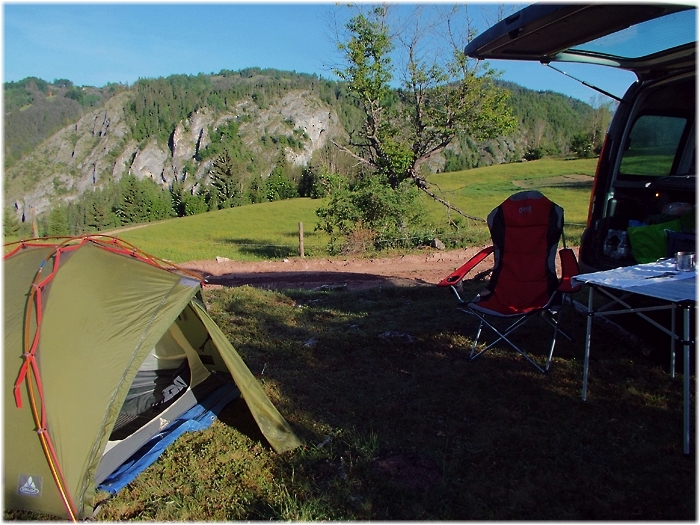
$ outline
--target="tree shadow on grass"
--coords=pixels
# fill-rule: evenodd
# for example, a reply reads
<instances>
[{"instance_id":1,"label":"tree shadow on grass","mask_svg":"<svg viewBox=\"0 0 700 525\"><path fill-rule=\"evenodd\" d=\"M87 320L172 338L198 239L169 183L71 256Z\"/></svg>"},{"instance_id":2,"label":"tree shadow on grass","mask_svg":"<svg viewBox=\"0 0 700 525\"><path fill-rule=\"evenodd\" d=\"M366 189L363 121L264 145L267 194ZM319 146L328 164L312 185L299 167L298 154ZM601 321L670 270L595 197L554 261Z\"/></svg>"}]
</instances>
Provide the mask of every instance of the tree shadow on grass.
<instances>
[{"instance_id":1,"label":"tree shadow on grass","mask_svg":"<svg viewBox=\"0 0 700 525\"><path fill-rule=\"evenodd\" d=\"M253 255L260 258L271 259L291 257L299 254L298 244L282 244L258 239L242 238L226 239L223 242L228 245L236 246L239 252L244 254Z\"/></svg>"},{"instance_id":2,"label":"tree shadow on grass","mask_svg":"<svg viewBox=\"0 0 700 525\"><path fill-rule=\"evenodd\" d=\"M299 242L281 243L278 241L267 241L258 239L242 238L235 238L222 241L225 245L235 246L240 253L245 254L252 255L262 259L279 259L293 257L299 255ZM305 255L310 256L325 253L324 249L317 244L313 244L308 241L315 239L313 233L305 234ZM298 239L298 233L284 233L285 237Z\"/></svg>"},{"instance_id":3,"label":"tree shadow on grass","mask_svg":"<svg viewBox=\"0 0 700 525\"><path fill-rule=\"evenodd\" d=\"M681 382L668 382L665 373L628 348L623 337L595 330L588 402L580 401L582 351L585 317L577 317L574 342L558 341L551 373L542 375L510 348L497 346L472 363L467 358L477 321L455 310L455 301L448 291L434 287L380 287L357 291L263 291L243 288L218 291L226 309L221 324L251 370L265 370L264 380L280 394L275 403L308 447L275 463L290 492L307 484L324 493L333 517L349 516L355 519L538 519L688 519L694 515L694 465L682 458ZM426 458L440 467L440 481L415 491L397 486L373 465L397 456ZM545 358L550 327L536 318L522 336L538 360ZM483 285L478 283L464 292L467 297ZM504 496L511 504L502 506Z\"/></svg>"}]
</instances>

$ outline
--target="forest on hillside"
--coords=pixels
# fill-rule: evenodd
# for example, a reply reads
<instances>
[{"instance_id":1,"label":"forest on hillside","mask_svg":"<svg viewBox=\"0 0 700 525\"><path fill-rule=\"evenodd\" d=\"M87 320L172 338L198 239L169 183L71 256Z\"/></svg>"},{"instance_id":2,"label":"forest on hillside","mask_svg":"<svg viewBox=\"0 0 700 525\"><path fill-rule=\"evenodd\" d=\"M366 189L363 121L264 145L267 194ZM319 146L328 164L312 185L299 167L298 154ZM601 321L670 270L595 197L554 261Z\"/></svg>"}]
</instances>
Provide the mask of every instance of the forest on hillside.
<instances>
[{"instance_id":1,"label":"forest on hillside","mask_svg":"<svg viewBox=\"0 0 700 525\"><path fill-rule=\"evenodd\" d=\"M337 114L344 129L349 133L362 128L364 115L358 101L350 94L346 84L310 75L271 69L247 68L239 71L223 70L216 74L182 75L139 80L131 86L111 84L101 88L74 85L70 80L61 79L48 82L34 77L4 84L5 108L4 148L5 166L9 167L31 152L36 146L62 128L75 122L86 112L102 105L111 97L124 91L131 91L130 103L124 108L130 138L142 144L154 137L167 144L177 125L204 106L219 113L229 110L242 100L250 100L263 109L293 90L309 90ZM231 121L212 134L212 142L198 153L197 161L213 159L208 184L195 193L173 184L166 192L150 181L125 177L70 203L58 206L40 221L40 235L61 235L103 230L126 224L186 215L249 203L303 196L320 197L326 194L335 174L317 164L294 168L280 159L267 179L240 175L257 170L255 155L240 140L236 122ZM462 136L444 152L443 171L455 171L481 166L563 154L591 155L595 147L590 136L610 112L607 106L598 108L555 92L536 92L511 83L496 81L511 92L509 106L519 125L511 135L479 143L468 136ZM260 136L273 147L301 147L305 138L292 129L287 136ZM27 228L5 210L6 235ZM352 178L339 167L340 175ZM135 211L140 206L149 211ZM577 149L582 142L588 146Z\"/></svg>"},{"instance_id":2,"label":"forest on hillside","mask_svg":"<svg viewBox=\"0 0 700 525\"><path fill-rule=\"evenodd\" d=\"M57 79L51 83L35 77L29 77L19 81L4 83L4 160L6 168L11 166L21 158L32 151L37 145L60 129L78 120L86 110L101 106L108 98L127 88L120 84L109 84L101 89L88 86L76 87L71 80Z\"/></svg>"},{"instance_id":3,"label":"forest on hillside","mask_svg":"<svg viewBox=\"0 0 700 525\"><path fill-rule=\"evenodd\" d=\"M70 80L60 79L49 82L33 77L16 82L4 82L4 145L5 165L10 166L59 129L76 121L85 111L99 106L112 96L124 90L134 91L133 103L127 109L132 136L139 142L155 136L166 142L177 124L198 109L206 106L221 111L246 98L252 98L261 108L293 89L307 89L316 92L322 100L337 111L345 128L350 131L361 125L363 116L356 101L350 97L345 84L311 75L269 69L247 68L239 71L222 70L216 75L178 75L149 79L141 79L129 87L121 84L109 84L105 87L75 86ZM585 132L595 110L589 104L554 92L536 92L510 82L498 82L511 92L510 107L520 123L517 133L520 140L550 155L569 153L574 135ZM478 158L463 151L452 164L456 170L478 166Z\"/></svg>"}]
</instances>

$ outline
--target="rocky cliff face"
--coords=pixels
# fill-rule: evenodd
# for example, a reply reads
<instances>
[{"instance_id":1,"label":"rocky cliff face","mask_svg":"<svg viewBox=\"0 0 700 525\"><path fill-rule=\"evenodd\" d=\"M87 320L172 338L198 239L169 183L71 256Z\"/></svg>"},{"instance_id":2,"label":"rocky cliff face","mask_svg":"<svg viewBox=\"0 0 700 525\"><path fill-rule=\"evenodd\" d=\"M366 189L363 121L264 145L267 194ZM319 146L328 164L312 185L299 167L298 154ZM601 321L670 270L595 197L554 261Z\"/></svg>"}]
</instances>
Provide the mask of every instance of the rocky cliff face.
<instances>
[{"instance_id":1,"label":"rocky cliff face","mask_svg":"<svg viewBox=\"0 0 700 525\"><path fill-rule=\"evenodd\" d=\"M264 148L260 136L288 133L290 125L305 132L307 138L301 151L287 148L285 154L288 161L296 165L308 165L314 152L325 146L329 138L345 135L336 113L309 91L300 90L289 93L265 109L261 109L251 101L243 101L231 112L217 114L209 108L201 108L176 125L168 144L161 144L154 138L141 145L128 138L125 108L133 96L127 91L114 96L101 108L85 115L77 122L62 129L40 145L28 156L7 170L5 177L5 205L13 207L18 216L43 213L59 202L69 202L84 193L130 173L139 179L148 177L165 187L178 180L190 187L206 179L212 161L197 162L196 153L210 143L209 132L234 118L241 122L239 130L245 144L265 161L262 177L270 174L278 149ZM194 174L184 174L187 165L194 168Z\"/></svg>"}]
</instances>

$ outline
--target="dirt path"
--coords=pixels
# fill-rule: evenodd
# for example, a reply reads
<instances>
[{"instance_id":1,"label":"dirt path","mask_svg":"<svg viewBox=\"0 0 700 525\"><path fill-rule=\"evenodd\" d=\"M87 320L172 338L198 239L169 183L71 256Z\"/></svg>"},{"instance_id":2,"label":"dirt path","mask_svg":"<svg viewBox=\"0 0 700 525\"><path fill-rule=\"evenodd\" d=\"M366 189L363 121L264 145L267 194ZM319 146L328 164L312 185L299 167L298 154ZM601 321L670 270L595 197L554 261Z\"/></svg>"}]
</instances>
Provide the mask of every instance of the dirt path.
<instances>
[{"instance_id":1,"label":"dirt path","mask_svg":"<svg viewBox=\"0 0 700 525\"><path fill-rule=\"evenodd\" d=\"M333 287L342 286L352 289L368 288L373 286L434 285L464 263L482 248L474 247L449 251L431 250L421 254L369 259L365 258L332 259L326 258L291 258L280 261L244 262L220 258L216 260L192 261L179 264L182 268L199 272L209 285L238 286L246 284L263 288L296 288L311 289L323 286ZM481 270L487 269L490 258L481 265Z\"/></svg>"}]
</instances>

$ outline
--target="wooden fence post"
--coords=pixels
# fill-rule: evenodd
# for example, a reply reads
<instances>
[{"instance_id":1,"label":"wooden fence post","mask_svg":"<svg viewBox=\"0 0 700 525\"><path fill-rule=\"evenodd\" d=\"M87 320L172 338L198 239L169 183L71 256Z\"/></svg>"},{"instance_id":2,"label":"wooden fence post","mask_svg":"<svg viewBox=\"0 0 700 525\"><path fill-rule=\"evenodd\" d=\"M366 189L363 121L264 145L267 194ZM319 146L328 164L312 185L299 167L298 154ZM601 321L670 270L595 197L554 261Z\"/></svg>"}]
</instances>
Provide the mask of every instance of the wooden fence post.
<instances>
[{"instance_id":1,"label":"wooden fence post","mask_svg":"<svg viewBox=\"0 0 700 525\"><path fill-rule=\"evenodd\" d=\"M303 223L299 221L299 254L301 258L305 257L304 250L304 240Z\"/></svg>"}]
</instances>

